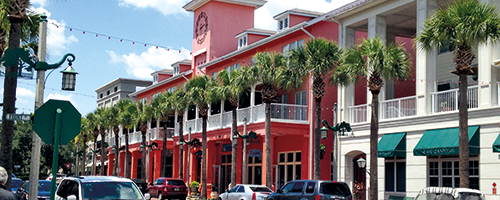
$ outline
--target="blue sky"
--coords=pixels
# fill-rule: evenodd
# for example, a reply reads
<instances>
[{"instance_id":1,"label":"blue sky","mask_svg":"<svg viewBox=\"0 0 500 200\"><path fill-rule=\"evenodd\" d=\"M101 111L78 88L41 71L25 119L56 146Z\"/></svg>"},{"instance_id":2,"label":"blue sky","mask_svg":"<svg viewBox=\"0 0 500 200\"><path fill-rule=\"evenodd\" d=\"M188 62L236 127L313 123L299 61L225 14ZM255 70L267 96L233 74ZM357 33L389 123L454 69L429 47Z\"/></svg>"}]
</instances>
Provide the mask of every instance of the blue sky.
<instances>
[{"instance_id":1,"label":"blue sky","mask_svg":"<svg viewBox=\"0 0 500 200\"><path fill-rule=\"evenodd\" d=\"M158 70L169 68L171 64L185 58L190 58L192 40L193 14L181 8L190 0L37 0L31 0L31 9L48 16L47 63L56 63L67 53L72 53L77 57L72 67L79 72L75 91L61 91L61 72L67 65L67 61L63 66L52 73L47 80L44 99L62 99L71 101L83 116L96 108L97 95L95 89L119 77L137 79L152 80L151 73ZM297 8L322 12L326 12L353 1L351 0L269 0L264 6L256 10L254 27L272 30L276 30L276 22L271 17L288 9ZM16 108L18 113L29 113L34 112L35 80L18 79ZM4 78L0 77L1 88L2 92L0 97L3 101L3 88Z\"/></svg>"}]
</instances>

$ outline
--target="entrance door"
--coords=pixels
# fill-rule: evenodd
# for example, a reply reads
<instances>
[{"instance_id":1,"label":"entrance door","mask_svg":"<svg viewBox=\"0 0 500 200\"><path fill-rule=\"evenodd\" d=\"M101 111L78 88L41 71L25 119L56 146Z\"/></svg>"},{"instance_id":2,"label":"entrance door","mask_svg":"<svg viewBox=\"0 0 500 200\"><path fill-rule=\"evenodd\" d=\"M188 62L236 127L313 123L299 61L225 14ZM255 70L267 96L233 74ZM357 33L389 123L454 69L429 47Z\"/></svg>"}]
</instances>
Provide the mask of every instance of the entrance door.
<instances>
[{"instance_id":1,"label":"entrance door","mask_svg":"<svg viewBox=\"0 0 500 200\"><path fill-rule=\"evenodd\" d=\"M366 174L365 169L367 168L363 169L359 168L357 162L358 159L362 158L366 159L366 154L362 154L355 157L352 162L354 179L353 191L353 195L355 199L360 200L365 200L366 198Z\"/></svg>"}]
</instances>

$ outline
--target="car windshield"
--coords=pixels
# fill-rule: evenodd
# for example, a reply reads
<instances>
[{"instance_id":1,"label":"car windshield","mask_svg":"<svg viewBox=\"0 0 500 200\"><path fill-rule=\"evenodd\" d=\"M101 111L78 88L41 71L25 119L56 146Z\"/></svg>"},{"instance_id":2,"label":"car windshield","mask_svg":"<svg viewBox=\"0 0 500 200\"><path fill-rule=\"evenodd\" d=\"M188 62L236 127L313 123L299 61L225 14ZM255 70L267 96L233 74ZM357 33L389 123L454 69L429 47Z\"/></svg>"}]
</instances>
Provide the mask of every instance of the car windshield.
<instances>
[{"instance_id":1,"label":"car windshield","mask_svg":"<svg viewBox=\"0 0 500 200\"><path fill-rule=\"evenodd\" d=\"M127 200L138 199L142 199L141 192L135 186L132 182L91 182L82 184L83 192L83 200L91 200L112 199Z\"/></svg>"},{"instance_id":2,"label":"car windshield","mask_svg":"<svg viewBox=\"0 0 500 200\"><path fill-rule=\"evenodd\" d=\"M183 181L181 180L168 180L168 185L173 185L184 186L185 185Z\"/></svg>"},{"instance_id":3,"label":"car windshield","mask_svg":"<svg viewBox=\"0 0 500 200\"><path fill-rule=\"evenodd\" d=\"M250 189L254 192L272 192L272 190L268 189L270 188L262 187L250 187Z\"/></svg>"},{"instance_id":4,"label":"car windshield","mask_svg":"<svg viewBox=\"0 0 500 200\"><path fill-rule=\"evenodd\" d=\"M349 191L349 188L346 187L346 185L338 183L321 183L320 188L320 193L324 194L333 195L347 195Z\"/></svg>"},{"instance_id":5,"label":"car windshield","mask_svg":"<svg viewBox=\"0 0 500 200\"><path fill-rule=\"evenodd\" d=\"M19 188L21 186L22 182L22 180L16 179L12 179L11 183L11 187L14 188Z\"/></svg>"}]
</instances>

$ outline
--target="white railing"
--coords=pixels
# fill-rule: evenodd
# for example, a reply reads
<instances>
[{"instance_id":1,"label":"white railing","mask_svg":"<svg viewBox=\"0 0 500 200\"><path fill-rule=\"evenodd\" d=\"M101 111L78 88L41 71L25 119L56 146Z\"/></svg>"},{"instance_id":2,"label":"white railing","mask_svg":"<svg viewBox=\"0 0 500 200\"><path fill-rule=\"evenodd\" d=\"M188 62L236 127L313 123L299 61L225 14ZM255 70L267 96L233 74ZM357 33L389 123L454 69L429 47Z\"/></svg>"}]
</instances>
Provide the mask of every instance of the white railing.
<instances>
[{"instance_id":1,"label":"white railing","mask_svg":"<svg viewBox=\"0 0 500 200\"><path fill-rule=\"evenodd\" d=\"M265 121L265 104L261 104L254 106L252 110L252 117L251 121L248 122L251 123L255 123Z\"/></svg>"},{"instance_id":2,"label":"white railing","mask_svg":"<svg viewBox=\"0 0 500 200\"><path fill-rule=\"evenodd\" d=\"M211 115L208 119L208 129L216 129L221 127L221 114L219 113L220 114Z\"/></svg>"},{"instance_id":3,"label":"white railing","mask_svg":"<svg viewBox=\"0 0 500 200\"><path fill-rule=\"evenodd\" d=\"M362 105L352 106L348 108L349 117L349 121L352 123L356 123L367 122L367 112L368 104L364 104Z\"/></svg>"},{"instance_id":4,"label":"white railing","mask_svg":"<svg viewBox=\"0 0 500 200\"><path fill-rule=\"evenodd\" d=\"M451 89L453 90L449 90L438 92L432 93L432 113L436 113L453 111L458 110L458 104L459 96L458 89ZM472 86L468 87L467 92L467 100L468 108L478 108L478 88L480 88L476 85L477 86Z\"/></svg>"},{"instance_id":5,"label":"white railing","mask_svg":"<svg viewBox=\"0 0 500 200\"><path fill-rule=\"evenodd\" d=\"M277 119L292 120L307 121L307 105L303 105L285 104L278 104L275 103L271 104L271 119Z\"/></svg>"},{"instance_id":6,"label":"white railing","mask_svg":"<svg viewBox=\"0 0 500 200\"><path fill-rule=\"evenodd\" d=\"M380 112L379 110L380 119L388 119L405 117L410 116L415 116L416 114L416 96L410 96L412 97L407 97L382 101L380 103Z\"/></svg>"}]
</instances>

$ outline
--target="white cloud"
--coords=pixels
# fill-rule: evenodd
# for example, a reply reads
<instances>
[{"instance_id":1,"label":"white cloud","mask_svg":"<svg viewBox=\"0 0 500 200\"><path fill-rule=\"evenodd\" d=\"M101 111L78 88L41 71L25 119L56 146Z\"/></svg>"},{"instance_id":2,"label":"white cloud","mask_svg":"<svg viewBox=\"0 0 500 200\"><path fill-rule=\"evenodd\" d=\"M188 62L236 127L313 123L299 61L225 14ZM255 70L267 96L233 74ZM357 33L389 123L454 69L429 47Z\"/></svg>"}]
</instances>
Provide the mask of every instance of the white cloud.
<instances>
[{"instance_id":1,"label":"white cloud","mask_svg":"<svg viewBox=\"0 0 500 200\"><path fill-rule=\"evenodd\" d=\"M172 64L181 60L185 59L190 58L189 50L182 48L180 54L178 50L169 50L161 48L156 49L156 47L149 47L147 51L143 52L140 54L133 53L118 55L113 51L106 51L110 57L110 62L117 64L126 64L126 72L129 74L139 78L151 78L151 73L161 69L170 68Z\"/></svg>"},{"instance_id":2,"label":"white cloud","mask_svg":"<svg viewBox=\"0 0 500 200\"><path fill-rule=\"evenodd\" d=\"M17 87L16 90L16 96L21 96L33 98L35 97L35 93L34 92L30 90L25 88Z\"/></svg>"},{"instance_id":3,"label":"white cloud","mask_svg":"<svg viewBox=\"0 0 500 200\"><path fill-rule=\"evenodd\" d=\"M74 101L72 97L74 96L71 94L66 95L60 94L56 92L57 93L50 93L45 100L45 102L51 99L60 100L65 100L69 101L74 105L72 106L77 107L77 105L75 101Z\"/></svg>"},{"instance_id":4,"label":"white cloud","mask_svg":"<svg viewBox=\"0 0 500 200\"><path fill-rule=\"evenodd\" d=\"M38 5L43 7L44 6L45 6L48 0L30 0L30 3L34 5Z\"/></svg>"},{"instance_id":5,"label":"white cloud","mask_svg":"<svg viewBox=\"0 0 500 200\"><path fill-rule=\"evenodd\" d=\"M335 0L328 2L324 0L270 0L260 8L255 11L255 27L265 29L272 30L276 30L276 23L272 17L284 11L296 8L301 9L326 13L351 2L355 0Z\"/></svg>"},{"instance_id":6,"label":"white cloud","mask_svg":"<svg viewBox=\"0 0 500 200\"><path fill-rule=\"evenodd\" d=\"M47 53L48 57L59 57L69 51L69 46L73 43L79 42L78 40L73 34L66 36L64 27L66 23L65 21L58 22L57 20L50 19L51 13L43 8L40 7L36 8L29 8L36 13L42 14L46 15L48 19L47 32ZM59 27L52 25L58 23ZM44 0L37 0L41 2Z\"/></svg>"},{"instance_id":7,"label":"white cloud","mask_svg":"<svg viewBox=\"0 0 500 200\"><path fill-rule=\"evenodd\" d=\"M155 9L159 11L163 14L166 15L183 13L181 14L187 14L188 12L181 8L191 0L118 0L120 1L119 5L122 6L134 6L140 8L151 8Z\"/></svg>"}]
</instances>

